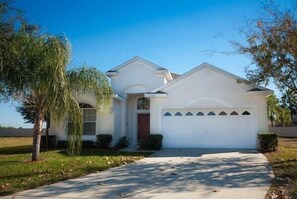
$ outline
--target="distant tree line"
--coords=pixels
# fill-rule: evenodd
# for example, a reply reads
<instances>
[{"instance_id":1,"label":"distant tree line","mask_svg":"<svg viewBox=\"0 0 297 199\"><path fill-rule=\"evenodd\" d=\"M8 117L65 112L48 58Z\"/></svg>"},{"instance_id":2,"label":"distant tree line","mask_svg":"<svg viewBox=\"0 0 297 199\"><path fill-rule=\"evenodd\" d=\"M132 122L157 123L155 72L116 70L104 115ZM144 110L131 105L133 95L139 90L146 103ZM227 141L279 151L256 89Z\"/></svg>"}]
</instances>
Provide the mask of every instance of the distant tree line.
<instances>
[{"instance_id":1,"label":"distant tree line","mask_svg":"<svg viewBox=\"0 0 297 199\"><path fill-rule=\"evenodd\" d=\"M271 123L271 126L290 126L296 124L297 122L295 118L297 117L297 99L296 94L294 94L289 90L288 89L279 99L276 95L272 95L267 98L267 106L268 116Z\"/></svg>"}]
</instances>

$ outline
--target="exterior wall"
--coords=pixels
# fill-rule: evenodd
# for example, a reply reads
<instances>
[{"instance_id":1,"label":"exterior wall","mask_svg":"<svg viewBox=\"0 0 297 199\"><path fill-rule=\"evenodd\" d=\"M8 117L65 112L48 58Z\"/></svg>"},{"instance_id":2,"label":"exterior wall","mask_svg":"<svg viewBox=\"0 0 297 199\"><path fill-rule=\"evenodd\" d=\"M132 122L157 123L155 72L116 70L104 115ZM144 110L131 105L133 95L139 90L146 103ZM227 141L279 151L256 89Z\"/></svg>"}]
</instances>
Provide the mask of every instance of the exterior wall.
<instances>
[{"instance_id":1,"label":"exterior wall","mask_svg":"<svg viewBox=\"0 0 297 199\"><path fill-rule=\"evenodd\" d=\"M112 134L114 138L115 137L114 133L114 129L119 129L118 124L115 128L114 121L115 113L118 115L118 105L115 112L113 108L113 102L111 105L107 107L103 110L98 110L97 108L96 125L96 134ZM57 140L65 140L67 139L66 132L66 123L67 123L66 119L64 120L59 122L55 122L53 121L52 120L50 130L49 128L50 134L57 135ZM78 101L82 103L86 103L91 105L96 108L96 102L94 97L86 95L77 95L76 97ZM96 135L83 135L83 140L89 140L96 141ZM113 143L111 144L114 144L117 140L113 139ZM117 134L116 137L120 137Z\"/></svg>"},{"instance_id":2,"label":"exterior wall","mask_svg":"<svg viewBox=\"0 0 297 199\"><path fill-rule=\"evenodd\" d=\"M156 74L157 69L144 63L140 61L136 61L118 70L118 75L114 76L111 77L111 84L113 89L116 93L124 96L127 94L135 93L136 94L149 92L155 88L164 84L164 75L162 74Z\"/></svg>"},{"instance_id":3,"label":"exterior wall","mask_svg":"<svg viewBox=\"0 0 297 199\"><path fill-rule=\"evenodd\" d=\"M192 108L248 108L253 116L252 119L253 130L255 135L255 145L256 143L256 136L259 131L267 130L268 128L267 123L266 96L262 96L249 94L246 91L252 88L245 84L237 84L236 80L209 68L204 68L179 81L161 90L169 94L164 98L151 98L151 113L150 117L151 121L150 128L151 126L151 133L161 133L162 126L161 121L162 116L161 114L163 109Z\"/></svg>"}]
</instances>

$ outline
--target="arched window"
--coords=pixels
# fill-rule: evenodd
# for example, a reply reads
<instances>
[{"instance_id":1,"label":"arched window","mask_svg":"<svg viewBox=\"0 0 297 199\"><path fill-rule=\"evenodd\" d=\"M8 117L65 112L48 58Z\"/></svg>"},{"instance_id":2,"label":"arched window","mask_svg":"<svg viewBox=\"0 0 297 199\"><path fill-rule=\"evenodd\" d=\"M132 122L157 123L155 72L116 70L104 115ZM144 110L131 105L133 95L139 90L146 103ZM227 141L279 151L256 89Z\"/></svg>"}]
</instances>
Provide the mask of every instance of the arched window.
<instances>
[{"instance_id":1,"label":"arched window","mask_svg":"<svg viewBox=\"0 0 297 199\"><path fill-rule=\"evenodd\" d=\"M140 98L137 100L137 110L149 110L150 108L150 104L149 99L148 99L144 97Z\"/></svg>"},{"instance_id":2,"label":"arched window","mask_svg":"<svg viewBox=\"0 0 297 199\"><path fill-rule=\"evenodd\" d=\"M82 112L83 120L83 135L95 135L96 133L96 109L92 106L89 104L83 103L79 103L79 106ZM68 126L72 124L69 121Z\"/></svg>"},{"instance_id":3,"label":"arched window","mask_svg":"<svg viewBox=\"0 0 297 199\"><path fill-rule=\"evenodd\" d=\"M200 116L204 116L204 113L200 112L199 112L195 115Z\"/></svg>"},{"instance_id":4,"label":"arched window","mask_svg":"<svg viewBox=\"0 0 297 199\"><path fill-rule=\"evenodd\" d=\"M177 113L176 111L175 116L182 116L182 113L178 112Z\"/></svg>"},{"instance_id":5,"label":"arched window","mask_svg":"<svg viewBox=\"0 0 297 199\"><path fill-rule=\"evenodd\" d=\"M241 114L244 115L249 115L251 114L247 111L245 111Z\"/></svg>"},{"instance_id":6,"label":"arched window","mask_svg":"<svg viewBox=\"0 0 297 199\"><path fill-rule=\"evenodd\" d=\"M167 112L163 115L166 116L171 116L171 113L169 112Z\"/></svg>"},{"instance_id":7,"label":"arched window","mask_svg":"<svg viewBox=\"0 0 297 199\"><path fill-rule=\"evenodd\" d=\"M187 111L186 116L192 116L194 115L190 112L188 112Z\"/></svg>"},{"instance_id":8,"label":"arched window","mask_svg":"<svg viewBox=\"0 0 297 199\"><path fill-rule=\"evenodd\" d=\"M235 111L233 111L233 113L232 111L230 115L237 115L239 114Z\"/></svg>"},{"instance_id":9,"label":"arched window","mask_svg":"<svg viewBox=\"0 0 297 199\"><path fill-rule=\"evenodd\" d=\"M206 115L211 116L215 116L215 113L212 111L211 111Z\"/></svg>"},{"instance_id":10,"label":"arched window","mask_svg":"<svg viewBox=\"0 0 297 199\"><path fill-rule=\"evenodd\" d=\"M218 114L221 115L227 115L226 112L222 111Z\"/></svg>"},{"instance_id":11,"label":"arched window","mask_svg":"<svg viewBox=\"0 0 297 199\"><path fill-rule=\"evenodd\" d=\"M79 107L82 108L95 108L89 104L83 103L79 103Z\"/></svg>"}]
</instances>

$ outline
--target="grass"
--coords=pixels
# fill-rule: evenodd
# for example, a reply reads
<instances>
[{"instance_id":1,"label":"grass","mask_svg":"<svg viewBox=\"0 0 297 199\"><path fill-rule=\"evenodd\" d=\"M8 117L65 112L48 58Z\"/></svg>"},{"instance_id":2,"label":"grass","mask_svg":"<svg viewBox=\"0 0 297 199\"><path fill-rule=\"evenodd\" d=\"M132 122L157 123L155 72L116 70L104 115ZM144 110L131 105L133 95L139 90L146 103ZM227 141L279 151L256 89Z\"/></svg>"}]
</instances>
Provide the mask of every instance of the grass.
<instances>
[{"instance_id":1,"label":"grass","mask_svg":"<svg viewBox=\"0 0 297 199\"><path fill-rule=\"evenodd\" d=\"M122 152L111 150L87 149L83 149L81 156L71 157L67 157L64 150L50 150L41 152L40 157L40 161L36 162L30 162L31 154L30 154L32 138L0 138L0 196L8 195L17 192L68 179L85 175L93 172L106 170L106 169L130 163L149 155L151 153L144 153Z\"/></svg>"},{"instance_id":2,"label":"grass","mask_svg":"<svg viewBox=\"0 0 297 199\"><path fill-rule=\"evenodd\" d=\"M28 152L28 153L32 151L32 144L33 140L32 137L1 137L0 140L0 154L13 154L24 153Z\"/></svg>"},{"instance_id":3,"label":"grass","mask_svg":"<svg viewBox=\"0 0 297 199\"><path fill-rule=\"evenodd\" d=\"M275 179L273 180L271 188L268 195L276 195L278 199L293 198L297 198L297 138L280 138L278 150L276 152L266 153L265 154L269 161L272 166L275 175ZM270 198L272 197L267 197Z\"/></svg>"}]
</instances>

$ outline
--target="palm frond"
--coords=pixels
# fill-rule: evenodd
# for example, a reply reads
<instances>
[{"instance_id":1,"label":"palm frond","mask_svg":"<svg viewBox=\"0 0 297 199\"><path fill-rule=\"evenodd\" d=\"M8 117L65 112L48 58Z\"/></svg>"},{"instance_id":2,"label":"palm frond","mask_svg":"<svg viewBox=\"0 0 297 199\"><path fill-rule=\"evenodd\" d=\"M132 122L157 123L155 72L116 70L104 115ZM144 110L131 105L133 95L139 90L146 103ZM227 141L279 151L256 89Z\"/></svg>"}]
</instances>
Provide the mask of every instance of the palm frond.
<instances>
[{"instance_id":1,"label":"palm frond","mask_svg":"<svg viewBox=\"0 0 297 199\"><path fill-rule=\"evenodd\" d=\"M112 95L112 89L106 76L101 72L96 69L97 68L80 67L80 68L73 69L69 71L68 72L68 77L70 85L72 92L80 94L86 94L93 95L96 99L97 108L99 108L109 103Z\"/></svg>"}]
</instances>

